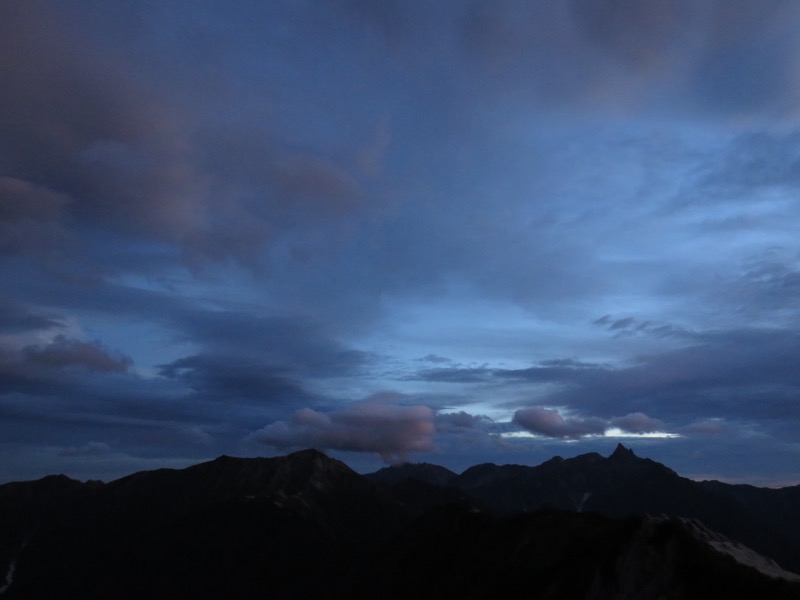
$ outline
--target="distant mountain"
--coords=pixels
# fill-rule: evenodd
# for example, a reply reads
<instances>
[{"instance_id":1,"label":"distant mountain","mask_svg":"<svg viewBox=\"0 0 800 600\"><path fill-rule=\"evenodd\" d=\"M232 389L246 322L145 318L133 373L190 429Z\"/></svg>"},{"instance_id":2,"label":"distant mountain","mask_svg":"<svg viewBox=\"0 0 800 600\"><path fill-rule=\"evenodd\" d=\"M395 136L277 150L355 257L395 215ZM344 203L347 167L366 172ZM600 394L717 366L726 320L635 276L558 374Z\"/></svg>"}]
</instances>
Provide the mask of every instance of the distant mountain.
<instances>
[{"instance_id":1,"label":"distant mountain","mask_svg":"<svg viewBox=\"0 0 800 600\"><path fill-rule=\"evenodd\" d=\"M3 523L15 523L13 534L0 539L0 555L6 557L5 572L14 564L12 580L2 598L180 598L255 597L267 590L277 589L280 597L299 597L317 590L361 555L366 544L381 542L406 515L394 499L340 462L310 450L275 459L243 459L224 457L185 469L142 472L96 487L61 478L57 487L46 481L0 486L0 509ZM40 511L29 504L41 491Z\"/></svg>"},{"instance_id":2,"label":"distant mountain","mask_svg":"<svg viewBox=\"0 0 800 600\"><path fill-rule=\"evenodd\" d=\"M432 485L445 486L458 476L457 474L443 467L427 463L403 463L403 464L386 467L376 472L365 475L366 478L373 482L383 485L390 485L402 483L408 480L415 480Z\"/></svg>"},{"instance_id":3,"label":"distant mountain","mask_svg":"<svg viewBox=\"0 0 800 600\"><path fill-rule=\"evenodd\" d=\"M673 515L698 520L715 530L777 560L784 568L800 573L800 486L777 489L758 488L746 485L732 485L714 481L698 482L684 478L660 463L636 456L633 451L620 444L608 458L594 452L569 459L556 457L538 466L480 464L470 468L459 475L441 477L446 489L457 490L484 510L498 516L510 516L546 508L580 512L590 512L618 518L641 515ZM383 469L367 477L393 493L401 482L414 480L431 483L431 473L441 473L432 465L407 465Z\"/></svg>"},{"instance_id":4,"label":"distant mountain","mask_svg":"<svg viewBox=\"0 0 800 600\"><path fill-rule=\"evenodd\" d=\"M485 464L472 467L450 481L450 485L464 492L483 506L498 514L509 515L533 511L542 508L554 508L579 512L592 512L613 517L668 514L700 520L711 528L748 545L760 552L774 558L787 569L800 572L800 486L777 489L758 488L745 485L731 485L718 482L697 482L681 477L669 468L652 460L638 457L631 450L619 445L611 456L605 458L595 452L570 459L554 458L536 467Z\"/></svg>"},{"instance_id":5,"label":"distant mountain","mask_svg":"<svg viewBox=\"0 0 800 600\"><path fill-rule=\"evenodd\" d=\"M75 481L63 476L0 485L0 599L39 598L433 598L492 598L512 593L521 584L530 598L800 598L800 580L780 567L796 547L798 509L794 488L771 490L685 480L659 463L637 457L621 446L608 459L594 453L568 460L554 459L537 467L478 465L458 475L436 465L402 465L363 476L319 452L308 450L277 458L221 458L180 470L166 469L136 473L107 484ZM742 543L748 535L760 545L759 554ZM784 530L774 527L783 518Z\"/></svg>"}]
</instances>

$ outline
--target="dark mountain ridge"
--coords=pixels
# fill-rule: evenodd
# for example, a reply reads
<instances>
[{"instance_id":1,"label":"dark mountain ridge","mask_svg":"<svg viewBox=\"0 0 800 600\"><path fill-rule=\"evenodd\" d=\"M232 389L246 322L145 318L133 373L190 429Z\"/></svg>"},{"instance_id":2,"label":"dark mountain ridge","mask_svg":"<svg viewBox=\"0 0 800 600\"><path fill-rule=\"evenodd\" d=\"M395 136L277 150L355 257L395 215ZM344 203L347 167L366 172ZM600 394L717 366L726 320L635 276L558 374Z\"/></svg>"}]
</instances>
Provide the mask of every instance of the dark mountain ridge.
<instances>
[{"instance_id":1,"label":"dark mountain ridge","mask_svg":"<svg viewBox=\"0 0 800 600\"><path fill-rule=\"evenodd\" d=\"M684 479L660 463L638 457L621 445L609 458L591 453L571 459L554 458L537 467L478 465L458 475L436 465L401 465L363 476L315 449L276 458L220 458L184 469L165 469L136 473L108 483L75 481L63 476L0 485L0 599L66 597L97 598L348 597L492 597L519 579L530 583L531 597L642 598L745 597L800 598L800 584L781 568L793 570L800 552L800 489L771 490Z\"/></svg>"},{"instance_id":2,"label":"dark mountain ridge","mask_svg":"<svg viewBox=\"0 0 800 600\"><path fill-rule=\"evenodd\" d=\"M427 463L405 463L384 468L376 472L364 476L371 481L383 485L390 485L402 482L409 479L412 479L433 485L446 485L456 478L457 474L444 467Z\"/></svg>"},{"instance_id":3,"label":"dark mountain ridge","mask_svg":"<svg viewBox=\"0 0 800 600\"><path fill-rule=\"evenodd\" d=\"M590 453L567 459L555 457L537 466L482 464L471 467L448 481L447 485L464 493L473 501L493 514L509 516L547 508L579 512L591 512L618 518L642 515L671 515L700 520L709 527L743 543L776 560L786 569L800 573L800 486L775 489L708 481L698 482L682 477L661 463L636 456L633 451L620 444L608 458ZM414 465L406 465L397 471L413 479ZM381 478L372 481L389 480L385 473Z\"/></svg>"}]
</instances>

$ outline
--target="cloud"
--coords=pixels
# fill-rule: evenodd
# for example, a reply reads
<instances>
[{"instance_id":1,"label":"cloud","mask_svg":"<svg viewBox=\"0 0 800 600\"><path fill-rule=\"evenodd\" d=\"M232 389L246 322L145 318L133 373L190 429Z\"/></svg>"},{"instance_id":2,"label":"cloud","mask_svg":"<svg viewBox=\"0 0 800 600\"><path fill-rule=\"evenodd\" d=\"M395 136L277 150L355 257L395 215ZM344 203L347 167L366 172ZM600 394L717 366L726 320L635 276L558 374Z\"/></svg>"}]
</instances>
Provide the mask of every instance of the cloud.
<instances>
[{"instance_id":1,"label":"cloud","mask_svg":"<svg viewBox=\"0 0 800 600\"><path fill-rule=\"evenodd\" d=\"M67 338L60 334L51 343L44 347L30 346L22 350L25 363L48 370L80 367L86 370L101 373L125 373L133 363L132 358L125 356L112 356L107 350L97 343L89 343Z\"/></svg>"},{"instance_id":2,"label":"cloud","mask_svg":"<svg viewBox=\"0 0 800 600\"><path fill-rule=\"evenodd\" d=\"M453 361L446 357L431 353L423 357L416 359L417 361L435 363L449 363Z\"/></svg>"},{"instance_id":3,"label":"cloud","mask_svg":"<svg viewBox=\"0 0 800 600\"><path fill-rule=\"evenodd\" d=\"M455 383L478 383L486 381L493 376L493 370L485 367L443 367L441 368L435 368L418 370L408 377L413 380L419 380L432 382Z\"/></svg>"},{"instance_id":4,"label":"cloud","mask_svg":"<svg viewBox=\"0 0 800 600\"><path fill-rule=\"evenodd\" d=\"M688 433L703 437L717 437L725 435L729 429L724 420L717 418L713 419L705 419L696 421L690 424L685 428Z\"/></svg>"},{"instance_id":5,"label":"cloud","mask_svg":"<svg viewBox=\"0 0 800 600\"><path fill-rule=\"evenodd\" d=\"M56 315L36 312L24 306L14 303L0 302L0 333L21 333L33 331L40 331L63 327L63 321Z\"/></svg>"},{"instance_id":6,"label":"cloud","mask_svg":"<svg viewBox=\"0 0 800 600\"><path fill-rule=\"evenodd\" d=\"M68 198L45 187L19 178L0 176L0 254L36 256L52 260L58 258L59 254L73 242L70 234L61 222L65 213Z\"/></svg>"},{"instance_id":7,"label":"cloud","mask_svg":"<svg viewBox=\"0 0 800 600\"><path fill-rule=\"evenodd\" d=\"M6 134L0 145L4 153L17 143L18 157L25 162L33 159L37 151L42 153L39 157L39 164L54 168L66 177L58 158L85 147L96 139L119 140L126 139L155 125L145 107L151 104L141 95L132 93L131 80L108 66L106 58L93 54L91 38L70 27L75 24L69 17L59 13L59 8L50 3L34 4L13 0L2 3L0 25L0 60L4 88L16 90L14 94L4 94L0 102L0 113Z\"/></svg>"},{"instance_id":8,"label":"cloud","mask_svg":"<svg viewBox=\"0 0 800 600\"><path fill-rule=\"evenodd\" d=\"M661 62L682 36L687 17L691 17L690 4L679 0L655 0L645 5L634 0L616 0L609 2L595 2L591 0L570 0L568 3L571 15L579 30L594 47L604 52L629 68L644 69L652 68L654 62Z\"/></svg>"},{"instance_id":9,"label":"cloud","mask_svg":"<svg viewBox=\"0 0 800 600\"><path fill-rule=\"evenodd\" d=\"M209 122L205 113L213 103L231 104L223 89L210 85L202 50L180 27L170 31L177 51L195 50L194 59L182 61L178 82L159 47L145 42L150 31L135 36L119 16L99 10L83 23L79 11L66 11L52 2L32 5L13 0L0 5L0 85L16 92L0 98L0 154L5 172L0 180L0 251L41 253L71 230L111 232L179 247L185 264L194 269L228 261L263 269L270 249L291 234L326 236L334 222L362 206L364 197L355 164L317 145L292 142L295 132L279 132L281 117L266 118L237 110L236 120ZM70 249L83 261L95 238L84 235L83 245ZM131 21L150 19L145 7L126 10ZM296 82L291 78L276 84L291 96ZM93 30L104 27L113 41ZM261 101L267 105L270 94L262 90ZM261 42L268 47L272 38L265 34ZM102 251L93 258L104 263ZM7 200L11 195L25 202ZM164 8L165 18L173 9Z\"/></svg>"},{"instance_id":10,"label":"cloud","mask_svg":"<svg viewBox=\"0 0 800 600\"><path fill-rule=\"evenodd\" d=\"M176 426L174 427L149 427L128 438L128 442L142 447L173 448L183 449L195 447L211 447L215 438L200 426ZM211 427L216 424L210 423Z\"/></svg>"},{"instance_id":11,"label":"cloud","mask_svg":"<svg viewBox=\"0 0 800 600\"><path fill-rule=\"evenodd\" d=\"M777 414L794 414L792 399L800 389L800 382L793 358L800 350L800 336L791 329L760 328L687 333L668 336L674 346L634 357L621 364L585 364L581 366L555 366L547 360L527 369L491 369L491 381L517 386L533 384L556 384L548 388L540 388L539 401L543 404L566 407L579 413L590 413L610 422L620 414L657 413L669 406L670 426L681 426L701 418L733 417L747 421L767 419L773 429L778 426ZM546 415L532 415L539 418L544 422ZM630 417L632 427L637 420ZM454 373L450 380L459 380Z\"/></svg>"},{"instance_id":12,"label":"cloud","mask_svg":"<svg viewBox=\"0 0 800 600\"><path fill-rule=\"evenodd\" d=\"M514 413L513 422L527 430L533 433L555 438L578 438L588 435L602 435L608 426L603 420L594 418L562 417L557 409L550 409L539 407L532 407L518 410Z\"/></svg>"},{"instance_id":13,"label":"cloud","mask_svg":"<svg viewBox=\"0 0 800 600\"><path fill-rule=\"evenodd\" d=\"M50 342L43 345L27 345L20 349L0 347L0 400L4 395L10 400L19 393L30 401L22 407L22 412L33 416L36 411L30 412L37 404L37 398L49 397L56 402L64 401L74 408L78 405L97 401L104 393L100 389L121 377L128 377L133 361L129 356L109 350L98 342L87 342L58 335ZM59 418L58 414L48 414L47 418Z\"/></svg>"},{"instance_id":14,"label":"cloud","mask_svg":"<svg viewBox=\"0 0 800 600\"><path fill-rule=\"evenodd\" d=\"M300 154L266 131L255 140L253 132L234 131L204 132L202 146L207 154L190 166L217 192L212 196L205 195L200 207L205 217L194 228L180 232L179 240L182 245L185 259L191 267L231 259L244 265L261 266L268 264L265 258L271 249L276 249L287 239L325 238L337 229L335 224L359 209L363 201L363 192L351 165L344 165L310 148Z\"/></svg>"},{"instance_id":15,"label":"cloud","mask_svg":"<svg viewBox=\"0 0 800 600\"><path fill-rule=\"evenodd\" d=\"M70 447L62 449L58 454L59 456L68 457L90 457L107 455L111 453L111 448L107 443L91 441L80 447Z\"/></svg>"},{"instance_id":16,"label":"cloud","mask_svg":"<svg viewBox=\"0 0 800 600\"><path fill-rule=\"evenodd\" d=\"M645 433L649 433L665 430L665 425L661 420L655 419L641 412L635 412L624 416L611 419L609 423L625 432L638 434Z\"/></svg>"},{"instance_id":17,"label":"cloud","mask_svg":"<svg viewBox=\"0 0 800 600\"><path fill-rule=\"evenodd\" d=\"M46 188L24 180L12 177L0 176L0 222L7 222L18 223L22 221L44 222L58 219L62 215L64 207L68 202L67 198Z\"/></svg>"},{"instance_id":18,"label":"cloud","mask_svg":"<svg viewBox=\"0 0 800 600\"><path fill-rule=\"evenodd\" d=\"M565 359L544 360L536 365L528 368L518 369L495 369L492 374L497 378L522 382L557 383L566 383L575 384L592 378L594 374L608 370L610 365L589 363Z\"/></svg>"},{"instance_id":19,"label":"cloud","mask_svg":"<svg viewBox=\"0 0 800 600\"><path fill-rule=\"evenodd\" d=\"M170 168L163 160L163 148L150 146L148 154L142 147L169 129L153 94L146 94L114 59L114 51L93 46L97 40L83 34L69 14L61 14L59 7L47 3L32 4L13 1L3 4L0 22L0 59L3 88L16 90L0 99L0 118L5 134L0 142L0 155L15 182L15 191L37 199L35 206L40 221L46 208L53 218L57 207L86 223L101 221L122 230L143 225L145 215L155 224L176 205L176 195L153 195L153 188L141 184L146 181L161 182Z\"/></svg>"},{"instance_id":20,"label":"cloud","mask_svg":"<svg viewBox=\"0 0 800 600\"><path fill-rule=\"evenodd\" d=\"M610 326L610 330L624 329L628 327L634 323L634 319L629 317L614 321Z\"/></svg>"},{"instance_id":21,"label":"cloud","mask_svg":"<svg viewBox=\"0 0 800 600\"><path fill-rule=\"evenodd\" d=\"M529 88L533 98L551 105L573 105L585 102L608 109L616 102L621 110L638 111L643 105L655 110L711 115L719 114L754 115L761 111L787 114L796 111L797 90L793 80L798 42L792 32L799 22L796 8L789 2L776 1L757 5L748 2L720 0L700 3L677 0L655 0L644 5L634 0L593 1L575 0L556 4L511 1L478 4L461 20L464 42L468 55L475 58L488 77L500 78L506 87L515 74L519 79L518 87ZM671 102L657 102L657 94L664 94Z\"/></svg>"},{"instance_id":22,"label":"cloud","mask_svg":"<svg viewBox=\"0 0 800 600\"><path fill-rule=\"evenodd\" d=\"M688 335L690 333L677 326L665 323L660 324L647 320L642 321L630 316L620 318L612 319L611 315L607 314L591 322L592 324L605 327L608 331L615 332L617 336L646 335L660 337Z\"/></svg>"},{"instance_id":23,"label":"cloud","mask_svg":"<svg viewBox=\"0 0 800 600\"><path fill-rule=\"evenodd\" d=\"M457 431L477 428L491 423L490 419L483 415L474 415L461 410L456 412L438 413L435 418L436 426L438 432Z\"/></svg>"},{"instance_id":24,"label":"cloud","mask_svg":"<svg viewBox=\"0 0 800 600\"><path fill-rule=\"evenodd\" d=\"M246 441L259 443L282 449L297 447L314 447L326 449L377 453L387 462L405 462L411 453L433 450L433 438L435 431L433 410L425 406L406 406L370 399L327 413L323 413L307 408L296 411L289 424L282 421L275 422L249 435Z\"/></svg>"},{"instance_id":25,"label":"cloud","mask_svg":"<svg viewBox=\"0 0 800 600\"><path fill-rule=\"evenodd\" d=\"M565 382L574 383L585 378L591 378L591 372L607 370L610 366L606 365L583 362L572 359L552 359L540 361L534 366L528 368L514 369L508 369L485 366L459 366L423 369L416 371L410 375L408 379L434 382L453 383L487 383L491 382L500 383L511 380L530 383Z\"/></svg>"},{"instance_id":26,"label":"cloud","mask_svg":"<svg viewBox=\"0 0 800 600\"><path fill-rule=\"evenodd\" d=\"M665 431L665 425L663 421L651 417L641 412L630 413L624 416L605 419L594 417L565 417L561 415L558 409L551 409L540 407L531 407L518 410L514 414L513 423L532 433L552 438L573 439L578 439L582 437L602 435L611 429L617 429L626 434L644 434Z\"/></svg>"},{"instance_id":27,"label":"cloud","mask_svg":"<svg viewBox=\"0 0 800 600\"><path fill-rule=\"evenodd\" d=\"M334 375L339 376L356 371L370 359L368 354L350 348L338 340L326 326L314 319L289 316L267 316L246 311L228 310L196 310L189 309L177 313L173 324L180 332L180 336L202 346L210 354L242 358L245 363L256 363L294 373L311 374L315 376Z\"/></svg>"},{"instance_id":28,"label":"cloud","mask_svg":"<svg viewBox=\"0 0 800 600\"><path fill-rule=\"evenodd\" d=\"M362 421L394 420L388 406L422 405L452 412L431 417L435 438L407 432L386 453L412 439L433 439L436 453L485 450L525 425L556 441L592 437L604 426L642 435L668 427L701 444L701 424L724 418L726 440L748 425L783 443L797 437L800 272L793 218L800 175L797 127L800 10L791 2L653 0L646 9L636 0L434 3L322 1L226 5L219 3L61 3L0 1L0 89L14 91L0 95L0 264L8 302L0 302L0 404L8 433L37 430L38 439L50 440L61 422L58 447L80 448L113 426L115 443L224 452L261 424L273 440L382 448L341 404L377 388L396 386L416 396L385 398ZM521 436L513 444L545 448L549 442ZM499 421L468 414L475 407Z\"/></svg>"},{"instance_id":29,"label":"cloud","mask_svg":"<svg viewBox=\"0 0 800 600\"><path fill-rule=\"evenodd\" d=\"M740 310L753 314L773 311L779 314L796 314L800 297L800 269L797 265L797 261L790 253L772 250L755 257L746 264L743 275L728 287L731 297L739 298Z\"/></svg>"},{"instance_id":30,"label":"cloud","mask_svg":"<svg viewBox=\"0 0 800 600\"><path fill-rule=\"evenodd\" d=\"M797 49L797 41L789 33L797 24L797 12L790 2L774 1L757 6L745 1L726 2L721 0L712 4L710 12L699 15L708 19L704 32L707 36L700 52L695 53L695 63L691 73L690 85L698 104L712 107L716 110L744 114L767 109L779 114L791 113L794 109L791 105L797 100L797 90L791 80L797 61L791 56Z\"/></svg>"},{"instance_id":31,"label":"cloud","mask_svg":"<svg viewBox=\"0 0 800 600\"><path fill-rule=\"evenodd\" d=\"M348 376L359 373L371 359L369 354L350 348L336 339L327 328L311 319L292 317L272 317L233 310L204 310L188 309L178 306L168 321L180 341L189 343L201 351L157 366L161 376L186 385L196 394L205 398L250 400L256 402L262 401L274 405L292 403L303 404L312 402L315 397L302 382L305 378L318 379Z\"/></svg>"},{"instance_id":32,"label":"cloud","mask_svg":"<svg viewBox=\"0 0 800 600\"><path fill-rule=\"evenodd\" d=\"M784 132L752 131L740 135L733 139L723 152L711 159L712 163L705 167L706 172L700 181L701 191L714 191L719 198L724 199L734 193L742 200L747 199L756 191L767 189L783 189L791 190L800 184L800 153L797 148L800 141L800 133L794 131Z\"/></svg>"},{"instance_id":33,"label":"cloud","mask_svg":"<svg viewBox=\"0 0 800 600\"><path fill-rule=\"evenodd\" d=\"M543 409L521 409L514 422L530 431L557 437L579 436L585 433L598 433L604 427L615 427L633 434L682 429L697 421L725 417L737 423L758 422L775 436L786 438L790 435L787 420L796 414L796 398L800 385L794 357L800 352L800 339L794 329L761 328L702 331L689 331L673 326L662 336L662 326L654 325L648 335L637 338L653 344L653 350L617 363L594 363L565 359L543 360L529 368L507 369L494 367L423 369L410 376L410 380L491 385L493 396L510 398L524 390L532 390L541 406L562 407L579 415L589 415L588 420L567 417L558 411ZM770 272L762 283L768 287L785 285L782 281L775 282ZM669 423L653 418L652 414L669 415ZM633 323L630 328L639 330L643 321ZM618 320L608 318L604 324L606 328ZM778 279L783 278L784 271L778 271Z\"/></svg>"},{"instance_id":34,"label":"cloud","mask_svg":"<svg viewBox=\"0 0 800 600\"><path fill-rule=\"evenodd\" d=\"M235 356L203 354L185 357L159 367L159 374L164 377L182 382L194 391L202 396L219 400L246 399L267 402L273 404L308 401L310 397L297 380L287 375L285 370L254 360L249 360L245 355Z\"/></svg>"}]
</instances>

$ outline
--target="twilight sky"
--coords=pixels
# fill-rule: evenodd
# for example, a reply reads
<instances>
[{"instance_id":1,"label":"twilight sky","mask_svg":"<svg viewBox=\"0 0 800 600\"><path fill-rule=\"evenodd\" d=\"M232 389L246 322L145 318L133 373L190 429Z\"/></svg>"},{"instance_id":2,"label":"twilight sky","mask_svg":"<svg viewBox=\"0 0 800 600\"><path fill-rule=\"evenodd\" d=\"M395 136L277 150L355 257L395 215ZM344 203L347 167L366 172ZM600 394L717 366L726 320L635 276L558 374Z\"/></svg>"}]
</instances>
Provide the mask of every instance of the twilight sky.
<instances>
[{"instance_id":1,"label":"twilight sky","mask_svg":"<svg viewBox=\"0 0 800 600\"><path fill-rule=\"evenodd\" d=\"M0 482L62 472L73 477L110 479L141 469L184 466L220 455L269 456L314 446L364 472L401 460L434 462L459 471L476 462L538 464L556 454L609 453L620 442L691 477L769 485L800 484L800 4L793 0L313 1L75 1L3 0L0 11Z\"/></svg>"}]
</instances>

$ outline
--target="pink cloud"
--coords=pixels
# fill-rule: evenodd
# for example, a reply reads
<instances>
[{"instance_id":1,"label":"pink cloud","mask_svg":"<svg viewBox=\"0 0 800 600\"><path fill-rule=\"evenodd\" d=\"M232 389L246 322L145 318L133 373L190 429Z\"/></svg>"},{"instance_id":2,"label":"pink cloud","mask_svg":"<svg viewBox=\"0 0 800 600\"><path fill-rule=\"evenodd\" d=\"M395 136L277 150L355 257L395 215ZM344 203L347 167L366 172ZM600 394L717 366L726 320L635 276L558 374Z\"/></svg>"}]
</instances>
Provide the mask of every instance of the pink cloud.
<instances>
[{"instance_id":1,"label":"pink cloud","mask_svg":"<svg viewBox=\"0 0 800 600\"><path fill-rule=\"evenodd\" d=\"M349 405L335 412L323 413L307 408L296 411L289 423L281 421L270 424L248 436L247 440L280 448L305 447L377 453L387 462L398 462L407 460L409 453L432 450L435 430L433 410L426 406L406 406L384 402L371 398L365 401Z\"/></svg>"},{"instance_id":2,"label":"pink cloud","mask_svg":"<svg viewBox=\"0 0 800 600\"><path fill-rule=\"evenodd\" d=\"M603 420L595 418L583 418L571 417L565 418L560 415L557 409L550 409L539 407L516 410L513 420L516 424L533 433L556 438L576 438L593 434L603 434L607 428L607 424Z\"/></svg>"},{"instance_id":3,"label":"pink cloud","mask_svg":"<svg viewBox=\"0 0 800 600\"><path fill-rule=\"evenodd\" d=\"M657 419L652 418L641 412L635 412L611 420L611 424L628 433L648 433L664 430L664 423Z\"/></svg>"}]
</instances>

